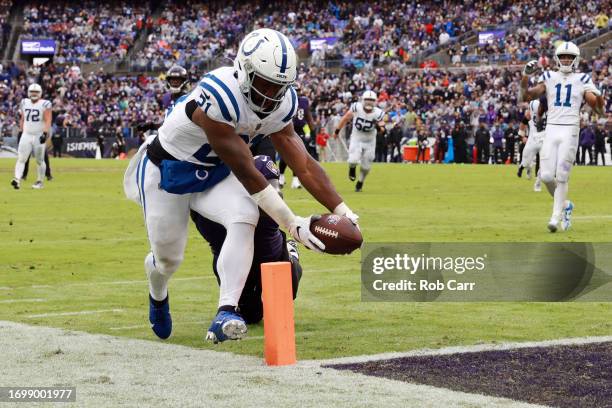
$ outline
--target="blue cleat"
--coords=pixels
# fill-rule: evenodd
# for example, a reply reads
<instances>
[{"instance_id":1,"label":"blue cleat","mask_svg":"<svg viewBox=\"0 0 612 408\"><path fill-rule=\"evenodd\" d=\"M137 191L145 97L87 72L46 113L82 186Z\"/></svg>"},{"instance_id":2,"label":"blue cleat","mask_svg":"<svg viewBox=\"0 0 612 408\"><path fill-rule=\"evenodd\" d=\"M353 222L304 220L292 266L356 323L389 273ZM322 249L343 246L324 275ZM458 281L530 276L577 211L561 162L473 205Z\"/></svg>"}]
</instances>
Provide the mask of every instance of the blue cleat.
<instances>
[{"instance_id":1,"label":"blue cleat","mask_svg":"<svg viewBox=\"0 0 612 408\"><path fill-rule=\"evenodd\" d=\"M241 315L234 311L226 311L220 310L213 320L209 328L205 339L211 341L216 344L228 340L239 340L246 336L247 329L246 323Z\"/></svg>"},{"instance_id":2,"label":"blue cleat","mask_svg":"<svg viewBox=\"0 0 612 408\"><path fill-rule=\"evenodd\" d=\"M572 214L574 207L573 203L571 201L567 201L567 206L563 209L562 218L562 222L561 224L562 230L566 231L566 230L570 229L571 225L571 220Z\"/></svg>"},{"instance_id":3,"label":"blue cleat","mask_svg":"<svg viewBox=\"0 0 612 408\"><path fill-rule=\"evenodd\" d=\"M169 306L168 297L160 302L156 301L149 295L150 306L149 311L149 320L153 331L160 339L166 339L171 336L172 328L172 321Z\"/></svg>"}]
</instances>

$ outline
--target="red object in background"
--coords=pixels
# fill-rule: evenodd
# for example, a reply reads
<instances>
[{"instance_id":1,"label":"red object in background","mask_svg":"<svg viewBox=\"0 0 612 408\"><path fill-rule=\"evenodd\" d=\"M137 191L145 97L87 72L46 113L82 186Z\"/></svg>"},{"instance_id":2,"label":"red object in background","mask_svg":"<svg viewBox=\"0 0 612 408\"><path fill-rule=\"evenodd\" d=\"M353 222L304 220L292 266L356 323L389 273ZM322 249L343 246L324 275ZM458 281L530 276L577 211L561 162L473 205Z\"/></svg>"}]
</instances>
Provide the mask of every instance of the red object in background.
<instances>
[{"instance_id":1,"label":"red object in background","mask_svg":"<svg viewBox=\"0 0 612 408\"><path fill-rule=\"evenodd\" d=\"M320 132L322 133L318 133L316 137L316 144L320 146L325 147L327 146L327 140L329 139L330 135L324 132Z\"/></svg>"},{"instance_id":2,"label":"red object in background","mask_svg":"<svg viewBox=\"0 0 612 408\"><path fill-rule=\"evenodd\" d=\"M478 162L478 155L477 148L478 147L474 146L472 152L472 159L473 164L477 164Z\"/></svg>"},{"instance_id":3,"label":"red object in background","mask_svg":"<svg viewBox=\"0 0 612 408\"><path fill-rule=\"evenodd\" d=\"M418 147L416 146L404 146L403 149L403 160L405 161L416 162L417 160L418 151ZM431 150L428 146L425 150L425 161L428 162L430 161L430 156L431 152L429 151Z\"/></svg>"},{"instance_id":4,"label":"red object in background","mask_svg":"<svg viewBox=\"0 0 612 408\"><path fill-rule=\"evenodd\" d=\"M437 62L433 60L427 60L420 64L420 68L438 68L439 66Z\"/></svg>"}]
</instances>

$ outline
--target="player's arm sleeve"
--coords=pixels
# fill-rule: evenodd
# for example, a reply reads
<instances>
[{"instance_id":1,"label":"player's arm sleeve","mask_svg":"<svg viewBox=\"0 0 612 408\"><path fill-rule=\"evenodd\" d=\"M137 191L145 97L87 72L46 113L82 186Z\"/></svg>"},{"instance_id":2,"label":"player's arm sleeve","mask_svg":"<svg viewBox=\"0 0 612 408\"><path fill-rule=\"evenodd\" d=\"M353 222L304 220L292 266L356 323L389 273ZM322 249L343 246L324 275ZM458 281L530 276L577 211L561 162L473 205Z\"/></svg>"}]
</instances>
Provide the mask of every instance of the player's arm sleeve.
<instances>
[{"instance_id":1,"label":"player's arm sleeve","mask_svg":"<svg viewBox=\"0 0 612 408\"><path fill-rule=\"evenodd\" d=\"M382 109L378 109L379 113L378 111L378 117L377 115L376 121L379 122L383 120L384 114L385 113Z\"/></svg>"},{"instance_id":2,"label":"player's arm sleeve","mask_svg":"<svg viewBox=\"0 0 612 408\"><path fill-rule=\"evenodd\" d=\"M198 92L196 95L195 102L199 108L203 110L210 119L223 123L235 128L240 118L241 113L239 107L236 95L234 95L230 88L217 77L211 74L207 74L198 85ZM187 102L192 104L193 107L193 102Z\"/></svg>"},{"instance_id":3,"label":"player's arm sleeve","mask_svg":"<svg viewBox=\"0 0 612 408\"><path fill-rule=\"evenodd\" d=\"M591 78L590 75L586 74L581 79L581 80L584 84L584 91L586 92L590 92L597 96L601 96L601 91L596 87Z\"/></svg>"}]
</instances>

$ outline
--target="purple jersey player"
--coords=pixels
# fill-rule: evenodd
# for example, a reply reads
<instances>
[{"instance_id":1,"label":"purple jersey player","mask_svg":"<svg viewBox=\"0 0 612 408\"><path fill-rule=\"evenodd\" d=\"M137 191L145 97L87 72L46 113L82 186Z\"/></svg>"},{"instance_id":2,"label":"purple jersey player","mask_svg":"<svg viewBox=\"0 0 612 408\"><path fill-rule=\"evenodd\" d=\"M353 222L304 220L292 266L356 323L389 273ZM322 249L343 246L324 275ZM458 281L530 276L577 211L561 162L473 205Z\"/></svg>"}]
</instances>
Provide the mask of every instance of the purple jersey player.
<instances>
[{"instance_id":1,"label":"purple jersey player","mask_svg":"<svg viewBox=\"0 0 612 408\"><path fill-rule=\"evenodd\" d=\"M278 224L271 219L267 214L260 210L260 217L255 230L253 262L238 304L241 314L248 324L258 323L263 318L263 307L261 299L261 284L260 265L265 262L290 261L292 274L293 294L294 300L297 293L298 285L302 272L298 259L297 244L292 240L286 240L286 236L279 228ZM213 270L220 284L216 266L217 260L226 235L226 230L222 225L205 218L196 212L191 211L191 217L200 233L210 246L213 256ZM262 173L269 183L278 189L279 170L270 157L261 155L254 157L255 167Z\"/></svg>"},{"instance_id":2,"label":"purple jersey player","mask_svg":"<svg viewBox=\"0 0 612 408\"><path fill-rule=\"evenodd\" d=\"M304 143L309 154L317 160L316 143L316 137L313 135L315 131L315 127L310 108L309 99L303 95L298 97L298 107L295 115L293 118L293 126L296 132ZM287 166L281 156L279 164L280 174L279 182L281 189L284 185L285 181L284 174ZM292 182L291 188L302 188L298 178L294 176ZM308 126L308 132L304 131L307 124ZM299 86L296 86L296 90L300 92Z\"/></svg>"}]
</instances>

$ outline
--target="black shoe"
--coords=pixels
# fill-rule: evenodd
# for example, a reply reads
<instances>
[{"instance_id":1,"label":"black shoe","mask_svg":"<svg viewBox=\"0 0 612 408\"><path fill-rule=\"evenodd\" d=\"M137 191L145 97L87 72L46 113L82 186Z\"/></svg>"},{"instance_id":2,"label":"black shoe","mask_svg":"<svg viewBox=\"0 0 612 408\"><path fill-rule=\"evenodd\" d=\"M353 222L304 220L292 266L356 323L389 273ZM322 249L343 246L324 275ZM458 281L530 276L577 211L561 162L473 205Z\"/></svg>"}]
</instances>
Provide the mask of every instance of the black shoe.
<instances>
[{"instance_id":1,"label":"black shoe","mask_svg":"<svg viewBox=\"0 0 612 408\"><path fill-rule=\"evenodd\" d=\"M349 167L349 177L350 181L355 181L356 177L356 167Z\"/></svg>"},{"instance_id":2,"label":"black shoe","mask_svg":"<svg viewBox=\"0 0 612 408\"><path fill-rule=\"evenodd\" d=\"M14 178L11 182L11 186L12 185L14 189L18 190L20 187L20 185L19 180L15 179Z\"/></svg>"},{"instance_id":3,"label":"black shoe","mask_svg":"<svg viewBox=\"0 0 612 408\"><path fill-rule=\"evenodd\" d=\"M524 168L523 166L519 166L517 174L517 175L520 179L522 176L522 175Z\"/></svg>"},{"instance_id":4,"label":"black shoe","mask_svg":"<svg viewBox=\"0 0 612 408\"><path fill-rule=\"evenodd\" d=\"M362 190L363 182L359 181L356 184L355 188L355 192L361 192Z\"/></svg>"},{"instance_id":5,"label":"black shoe","mask_svg":"<svg viewBox=\"0 0 612 408\"><path fill-rule=\"evenodd\" d=\"M46 177L48 181L54 180L52 179L54 178L50 175Z\"/></svg>"}]
</instances>

